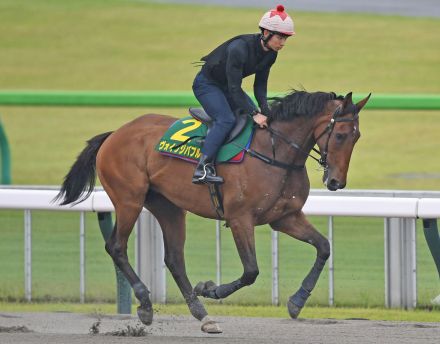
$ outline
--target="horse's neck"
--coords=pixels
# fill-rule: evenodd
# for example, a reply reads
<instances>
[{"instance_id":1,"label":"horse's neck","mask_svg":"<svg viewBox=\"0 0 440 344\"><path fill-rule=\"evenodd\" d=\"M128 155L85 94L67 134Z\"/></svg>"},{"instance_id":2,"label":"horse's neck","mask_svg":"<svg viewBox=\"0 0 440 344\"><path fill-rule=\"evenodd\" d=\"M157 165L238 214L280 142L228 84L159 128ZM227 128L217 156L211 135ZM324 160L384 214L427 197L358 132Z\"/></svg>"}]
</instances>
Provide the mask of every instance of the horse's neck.
<instances>
[{"instance_id":1,"label":"horse's neck","mask_svg":"<svg viewBox=\"0 0 440 344\"><path fill-rule=\"evenodd\" d=\"M315 143L313 133L315 122L316 121L301 117L289 122L284 122L274 121L271 125L275 130L281 133L286 139L302 148L301 150L291 147L285 143L281 142L277 145L277 157L285 159L284 161L290 164L300 165L304 165L309 154Z\"/></svg>"}]
</instances>

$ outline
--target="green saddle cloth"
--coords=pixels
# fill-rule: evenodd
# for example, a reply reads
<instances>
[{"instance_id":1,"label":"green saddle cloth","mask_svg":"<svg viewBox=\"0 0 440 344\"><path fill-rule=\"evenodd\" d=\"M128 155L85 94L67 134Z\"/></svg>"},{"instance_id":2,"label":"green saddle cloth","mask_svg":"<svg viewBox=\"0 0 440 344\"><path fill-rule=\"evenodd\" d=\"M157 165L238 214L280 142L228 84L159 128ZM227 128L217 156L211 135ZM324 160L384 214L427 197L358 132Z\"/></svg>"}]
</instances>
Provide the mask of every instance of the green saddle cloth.
<instances>
[{"instance_id":1,"label":"green saddle cloth","mask_svg":"<svg viewBox=\"0 0 440 344\"><path fill-rule=\"evenodd\" d=\"M197 162L201 155L201 143L206 135L208 129L206 125L190 116L188 116L173 123L165 133L156 146L155 149L161 153L170 156L193 162ZM253 131L253 121L249 118L245 127L242 131L233 141L222 146L217 156L217 162L241 162L244 155L244 149L249 147Z\"/></svg>"}]
</instances>

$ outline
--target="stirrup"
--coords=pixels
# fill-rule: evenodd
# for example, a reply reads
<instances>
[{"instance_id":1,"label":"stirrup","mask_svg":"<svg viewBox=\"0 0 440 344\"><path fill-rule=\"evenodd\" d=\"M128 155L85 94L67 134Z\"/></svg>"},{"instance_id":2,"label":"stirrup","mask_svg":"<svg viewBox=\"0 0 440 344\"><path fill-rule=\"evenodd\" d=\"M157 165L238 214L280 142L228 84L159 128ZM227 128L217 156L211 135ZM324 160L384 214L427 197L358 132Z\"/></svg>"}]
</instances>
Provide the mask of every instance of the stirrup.
<instances>
[{"instance_id":1,"label":"stirrup","mask_svg":"<svg viewBox=\"0 0 440 344\"><path fill-rule=\"evenodd\" d=\"M197 175L197 169L193 177L192 182L195 184L220 184L224 183L224 181L222 177L216 175L216 172L214 166L210 163L206 163L208 164L203 165L203 175L199 177Z\"/></svg>"}]
</instances>

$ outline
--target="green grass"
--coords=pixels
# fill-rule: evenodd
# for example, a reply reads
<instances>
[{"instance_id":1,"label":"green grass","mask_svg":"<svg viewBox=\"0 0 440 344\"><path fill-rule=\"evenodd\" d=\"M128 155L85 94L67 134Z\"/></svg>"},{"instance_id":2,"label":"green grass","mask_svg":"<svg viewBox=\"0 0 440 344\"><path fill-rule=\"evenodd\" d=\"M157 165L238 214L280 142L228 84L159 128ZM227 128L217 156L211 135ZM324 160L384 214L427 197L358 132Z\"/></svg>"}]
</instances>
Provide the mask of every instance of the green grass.
<instances>
[{"instance_id":1,"label":"green grass","mask_svg":"<svg viewBox=\"0 0 440 344\"><path fill-rule=\"evenodd\" d=\"M218 44L233 35L256 30L256 24L264 9L234 9L219 7L164 5L142 2L116 0L36 1L0 0L0 89L133 90L189 90L196 71L190 63L197 60ZM278 93L302 85L309 90L364 93L440 93L439 47L437 43L440 32L439 20L375 15L310 13L292 11L298 33L282 51L271 73L268 90ZM8 135L12 152L12 176L14 184L30 184L58 185L88 138L98 133L116 129L124 123L144 113L157 112L183 116L187 109L40 107L0 106L0 114ZM361 115L362 137L355 149L349 173L348 188L383 189L440 190L437 134L440 130L440 111L365 111ZM335 250L336 305L371 307L358 312L368 313L372 307L383 306L383 219L337 218L335 224ZM79 297L79 218L76 214L35 212L33 219L33 296L40 301L77 301ZM23 213L16 211L1 211L0 216L0 299L13 301L23 299ZM105 252L94 214L88 214L87 222L87 300L101 302L114 301L115 291L113 266ZM214 222L190 215L188 221L186 256L189 278L193 282L215 278ZM282 303L296 290L313 261L314 252L311 246L280 236L280 299ZM224 301L228 308L240 312L230 304L250 305L270 303L270 232L266 227L257 229L257 253L261 273L256 283ZM424 308L440 292L437 273L420 229L418 235L418 284L419 304ZM241 274L242 268L229 232L225 229L222 244L224 281L235 279ZM308 306L327 305L327 272L323 273ZM168 274L169 301L180 305L182 297ZM321 187L321 173L312 162L308 167L313 188ZM325 233L325 218L312 218L312 222ZM317 309L309 307L305 311L320 315ZM250 81L245 81L245 89L250 90ZM209 308L222 307L209 302ZM261 312L271 314L268 307ZM0 310L9 307L1 303Z\"/></svg>"},{"instance_id":2,"label":"green grass","mask_svg":"<svg viewBox=\"0 0 440 344\"><path fill-rule=\"evenodd\" d=\"M1 0L0 5L0 45L2 49L0 56L0 89L175 90L189 90L196 70L191 64L226 39L240 33L258 31L257 22L266 9L214 7L167 4L160 5L145 1L97 0L56 1L50 0ZM294 18L297 35L289 41L271 72L269 91L284 91L303 84L309 90L369 92L436 93L440 91L438 58L440 47L437 43L440 30L438 19L339 13L340 14L298 12L293 7L290 11Z\"/></svg>"},{"instance_id":3,"label":"green grass","mask_svg":"<svg viewBox=\"0 0 440 344\"><path fill-rule=\"evenodd\" d=\"M137 90L190 90L193 77L197 70L190 64L208 52L218 43L235 34L254 31L263 9L245 9L181 5L161 5L143 1L101 0L54 1L48 0L25 1L20 0L0 0L0 47L0 89ZM297 12L293 10L297 34L280 53L269 80L269 91L286 92L292 87L304 86L309 90L364 93L409 93L440 93L440 67L436 58L440 53L440 46L436 44L440 31L439 19L353 14L338 14ZM23 107L0 106L0 113L11 143L13 162L13 184L58 184L87 139L100 132L116 129L125 122L147 112L157 112L182 116L187 109ZM436 173L439 169L435 139L440 128L439 111L363 111L361 119L362 138L356 148L349 176L349 188L414 189L440 189L440 178ZM320 187L319 176L311 165L312 187ZM251 90L249 80L244 87ZM416 178L401 178L412 174Z\"/></svg>"}]
</instances>

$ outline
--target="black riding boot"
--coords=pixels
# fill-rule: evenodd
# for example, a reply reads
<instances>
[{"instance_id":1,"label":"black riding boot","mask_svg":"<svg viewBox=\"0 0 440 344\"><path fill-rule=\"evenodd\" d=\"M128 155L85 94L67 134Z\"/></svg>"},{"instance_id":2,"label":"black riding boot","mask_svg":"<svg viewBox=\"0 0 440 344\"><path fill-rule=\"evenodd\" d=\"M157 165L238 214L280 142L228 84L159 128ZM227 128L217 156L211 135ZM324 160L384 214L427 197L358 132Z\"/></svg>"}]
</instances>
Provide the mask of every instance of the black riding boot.
<instances>
[{"instance_id":1,"label":"black riding boot","mask_svg":"<svg viewBox=\"0 0 440 344\"><path fill-rule=\"evenodd\" d=\"M192 182L195 184L222 184L224 181L222 177L216 175L216 172L212 158L208 158L205 154L202 154L199 161L193 176Z\"/></svg>"}]
</instances>

